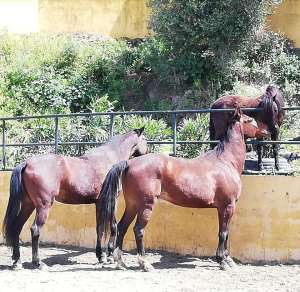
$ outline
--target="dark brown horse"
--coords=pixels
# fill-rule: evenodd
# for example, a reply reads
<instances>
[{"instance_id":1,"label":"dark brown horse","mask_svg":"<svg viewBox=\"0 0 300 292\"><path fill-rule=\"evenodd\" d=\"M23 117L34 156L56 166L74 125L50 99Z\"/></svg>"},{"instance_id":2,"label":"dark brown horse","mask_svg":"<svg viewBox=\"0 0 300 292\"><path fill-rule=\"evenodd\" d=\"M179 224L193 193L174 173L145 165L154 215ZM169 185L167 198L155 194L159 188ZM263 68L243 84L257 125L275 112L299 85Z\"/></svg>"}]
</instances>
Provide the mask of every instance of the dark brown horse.
<instances>
[{"instance_id":1,"label":"dark brown horse","mask_svg":"<svg viewBox=\"0 0 300 292\"><path fill-rule=\"evenodd\" d=\"M283 109L284 103L284 99L280 90L274 86L268 86L265 93L261 96L255 98L231 95L222 97L215 101L211 107L213 109L223 109L234 108L238 106L242 108L259 108L263 110L255 112L247 112L248 115L254 118L259 123L261 122L267 125L271 134L271 140L278 140L279 132L279 128L283 122L284 118L284 113ZM210 120L210 139L215 140L220 139L224 134L226 130L226 122L229 117L229 112L217 112L211 113ZM278 153L278 145L273 144L273 153L275 161L275 168L279 170ZM258 169L262 170L262 156L261 145L258 144L257 148L258 154Z\"/></svg>"},{"instance_id":2,"label":"dark brown horse","mask_svg":"<svg viewBox=\"0 0 300 292\"><path fill-rule=\"evenodd\" d=\"M120 135L115 136L105 144L89 152L85 155L80 157L67 157L60 155L51 154L34 156L15 167L12 173L11 179L9 200L3 224L3 232L7 245L13 247L13 267L21 267L19 244L19 236L23 226L31 214L36 208L36 214L35 219L31 227L32 245L32 263L34 267L40 267L40 262L38 254L39 238L41 229L45 223L48 216L49 210L55 200L67 204L92 204L98 201L100 192L104 178L112 165L120 161L126 160L133 156L144 155L147 151L147 143L142 134L143 128ZM97 241L97 256L100 262L101 255L99 247L101 245ZM113 234L117 230L111 230ZM99 210L96 207L96 214Z\"/></svg>"},{"instance_id":3,"label":"dark brown horse","mask_svg":"<svg viewBox=\"0 0 300 292\"><path fill-rule=\"evenodd\" d=\"M263 136L270 134L264 129L259 129L254 119L246 116L242 117L240 111L236 110L230 118L226 134L216 148L194 159L176 158L158 154L150 154L114 165L107 175L102 188L99 202L102 227L106 235L110 225L114 222L116 198L121 184L126 206L124 214L118 225L118 232L116 246L117 261L122 265L121 253L124 237L131 222L137 217L134 229L140 265L147 271L153 268L144 258L145 252L143 238L146 226L150 219L153 208L159 198L180 206L192 208L217 208L219 217L219 244L217 250L217 259L223 269L234 264L229 255L227 247L228 232L230 220L235 210L235 205L241 193L241 181L240 177L243 169L245 158L245 152L244 133L250 137Z\"/></svg>"}]
</instances>

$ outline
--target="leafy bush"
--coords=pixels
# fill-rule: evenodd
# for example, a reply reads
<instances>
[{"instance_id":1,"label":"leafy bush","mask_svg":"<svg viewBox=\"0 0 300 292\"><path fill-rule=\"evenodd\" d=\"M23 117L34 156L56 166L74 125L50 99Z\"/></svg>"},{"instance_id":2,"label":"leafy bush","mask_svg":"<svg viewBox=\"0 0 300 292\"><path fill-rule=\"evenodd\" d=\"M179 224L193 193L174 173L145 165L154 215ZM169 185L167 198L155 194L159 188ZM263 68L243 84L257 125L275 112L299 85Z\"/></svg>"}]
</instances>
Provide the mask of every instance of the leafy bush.
<instances>
[{"instance_id":1,"label":"leafy bush","mask_svg":"<svg viewBox=\"0 0 300 292\"><path fill-rule=\"evenodd\" d=\"M265 19L274 6L282 2L278 0L249 0L245 1L225 0L219 1L190 0L186 1L180 0L149 0L153 12L151 20L151 26L155 33L155 37L162 48L169 48L164 53L163 62L167 69L161 72L165 72L174 80L182 86L189 86L198 90L198 96L208 95L211 102L226 91L231 90L236 81L262 86L271 83L276 83L281 87L288 98L290 104L298 102L295 96L300 90L300 60L292 51L290 42L278 34L274 33L266 26Z\"/></svg>"},{"instance_id":2,"label":"leafy bush","mask_svg":"<svg viewBox=\"0 0 300 292\"><path fill-rule=\"evenodd\" d=\"M118 102L117 106L121 106L122 93L126 85L125 75L128 61L125 57L130 49L125 43L112 40L86 44L65 36L50 37L37 35L26 37L5 35L0 37L0 106L2 114L22 115L26 114L63 113L83 111L88 111L94 99L107 94L109 100Z\"/></svg>"},{"instance_id":3,"label":"leafy bush","mask_svg":"<svg viewBox=\"0 0 300 292\"><path fill-rule=\"evenodd\" d=\"M172 132L171 128L167 124L163 119L153 119L151 115L149 116L127 115L122 118L119 118L115 126L116 132L121 133L134 129L145 127L144 134L148 141L165 141L170 139ZM151 152L159 152L164 148L163 145L149 145Z\"/></svg>"},{"instance_id":4,"label":"leafy bush","mask_svg":"<svg viewBox=\"0 0 300 292\"><path fill-rule=\"evenodd\" d=\"M56 113L87 112L102 112L123 109L166 109L208 107L218 96L228 93L256 96L260 94L266 84L275 83L281 86L289 105L299 104L298 98L300 89L300 62L291 45L285 38L268 30L265 24L265 17L280 0L248 0L244 1L226 0L217 1L191 0L149 0L153 12L151 26L155 34L135 47L124 41L77 38L71 35L51 36L40 35L22 36L13 36L6 34L0 34L0 116L11 116ZM105 141L109 138L108 126L110 121L108 116L98 116L91 118L59 119L60 141ZM26 120L7 123L8 132L7 136L8 143L35 142L54 142L54 123L50 120ZM170 140L171 134L170 126L171 122L166 118L157 119L152 116L139 117L135 116L115 117L115 132L119 133L146 124L145 136L151 140ZM203 115L179 121L178 140L203 139L206 135L207 120ZM10 165L36 152L37 149L14 150L9 148L8 155ZM185 145L178 147L179 155L186 156L196 156L206 146ZM72 155L82 154L88 147L60 146L62 153ZM282 133L288 137L300 127L296 122ZM153 150L170 152L170 147L160 146ZM38 148L43 152L53 151L53 147ZM293 119L290 114L287 119Z\"/></svg>"},{"instance_id":5,"label":"leafy bush","mask_svg":"<svg viewBox=\"0 0 300 292\"><path fill-rule=\"evenodd\" d=\"M59 118L59 142L76 142L80 141L85 142L105 142L108 138L108 132L109 116L94 116L92 117L77 117L67 118L63 117ZM50 118L42 119L10 120L6 122L6 144L31 143L54 143L55 139L55 128L54 119ZM54 146L36 146L32 147L7 147L7 165L11 167L28 157L38 153L40 154L45 153L54 152ZM113 104L109 102L107 96L103 96L103 97L95 99L90 108L93 112L96 108L97 111L106 112L113 109ZM59 146L59 153L70 155L78 155L83 154L88 147L74 146L67 146Z\"/></svg>"},{"instance_id":6,"label":"leafy bush","mask_svg":"<svg viewBox=\"0 0 300 292\"><path fill-rule=\"evenodd\" d=\"M210 115L198 114L191 118L184 118L180 123L178 127L178 140L184 141L188 141L207 140L208 136L209 116ZM183 144L179 146L178 153L179 156L192 158L197 156L204 151L209 149L209 144Z\"/></svg>"}]
</instances>

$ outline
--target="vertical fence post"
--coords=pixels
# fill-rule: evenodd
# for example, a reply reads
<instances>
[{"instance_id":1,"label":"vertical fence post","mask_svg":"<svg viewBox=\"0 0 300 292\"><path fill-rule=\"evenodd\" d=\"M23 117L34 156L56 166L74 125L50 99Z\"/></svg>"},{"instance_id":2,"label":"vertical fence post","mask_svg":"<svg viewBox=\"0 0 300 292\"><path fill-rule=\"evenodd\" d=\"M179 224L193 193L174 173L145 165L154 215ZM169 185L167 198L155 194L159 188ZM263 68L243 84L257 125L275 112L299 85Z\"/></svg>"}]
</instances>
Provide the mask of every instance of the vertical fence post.
<instances>
[{"instance_id":1,"label":"vertical fence post","mask_svg":"<svg viewBox=\"0 0 300 292\"><path fill-rule=\"evenodd\" d=\"M59 132L58 117L55 117L55 154L58 154L58 144Z\"/></svg>"},{"instance_id":2,"label":"vertical fence post","mask_svg":"<svg viewBox=\"0 0 300 292\"><path fill-rule=\"evenodd\" d=\"M172 123L173 139L173 156L176 156L177 152L176 150L177 140L177 115L178 114L174 113L172 115Z\"/></svg>"},{"instance_id":3,"label":"vertical fence post","mask_svg":"<svg viewBox=\"0 0 300 292\"><path fill-rule=\"evenodd\" d=\"M3 130L2 135L3 133L2 138L2 146L3 144L2 149L2 169L5 170L6 168L6 129L5 120L3 120L2 123L2 132Z\"/></svg>"},{"instance_id":4,"label":"vertical fence post","mask_svg":"<svg viewBox=\"0 0 300 292\"><path fill-rule=\"evenodd\" d=\"M112 113L110 113L110 117L109 132L109 137L110 139L113 135L114 129L113 125L114 127L114 114Z\"/></svg>"}]
</instances>

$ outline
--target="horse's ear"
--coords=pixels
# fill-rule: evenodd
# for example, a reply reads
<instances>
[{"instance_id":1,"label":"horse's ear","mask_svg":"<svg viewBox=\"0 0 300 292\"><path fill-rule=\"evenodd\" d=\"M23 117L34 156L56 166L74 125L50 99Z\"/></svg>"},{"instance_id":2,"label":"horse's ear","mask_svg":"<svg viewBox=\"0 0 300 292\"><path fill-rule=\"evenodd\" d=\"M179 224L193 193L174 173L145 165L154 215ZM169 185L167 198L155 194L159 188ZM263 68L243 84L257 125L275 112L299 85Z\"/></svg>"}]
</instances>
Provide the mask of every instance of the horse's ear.
<instances>
[{"instance_id":1,"label":"horse's ear","mask_svg":"<svg viewBox=\"0 0 300 292\"><path fill-rule=\"evenodd\" d=\"M235 120L239 121L242 115L242 113L240 107L236 107L233 115L233 120Z\"/></svg>"},{"instance_id":2,"label":"horse's ear","mask_svg":"<svg viewBox=\"0 0 300 292\"><path fill-rule=\"evenodd\" d=\"M145 128L145 126L142 127L138 129L135 129L132 131L136 132L136 133L139 137L143 132Z\"/></svg>"}]
</instances>

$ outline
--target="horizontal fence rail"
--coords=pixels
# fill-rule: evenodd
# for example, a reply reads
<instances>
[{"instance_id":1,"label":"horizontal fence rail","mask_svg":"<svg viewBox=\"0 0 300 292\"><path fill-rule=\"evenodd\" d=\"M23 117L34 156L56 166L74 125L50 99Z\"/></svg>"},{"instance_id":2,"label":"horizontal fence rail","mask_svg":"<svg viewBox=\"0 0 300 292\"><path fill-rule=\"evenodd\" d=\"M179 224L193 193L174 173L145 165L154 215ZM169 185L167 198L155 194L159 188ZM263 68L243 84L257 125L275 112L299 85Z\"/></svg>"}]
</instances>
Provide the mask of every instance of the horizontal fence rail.
<instances>
[{"instance_id":1,"label":"horizontal fence rail","mask_svg":"<svg viewBox=\"0 0 300 292\"><path fill-rule=\"evenodd\" d=\"M179 115L196 114L207 114L217 112L231 112L235 109L199 109L197 110L154 111L131 111L109 112L83 113L62 114L40 115L9 117L0 117L0 127L2 130L2 144L0 144L2 151L2 170L12 170L6 167L6 162L7 158L6 151L8 147L38 147L47 146L54 147L54 153L59 153L59 146L99 146L106 142L86 141L71 141L61 142L59 136L59 120L63 118L86 117L90 117L105 116L109 117L109 121L108 128L109 138L113 136L114 132L114 119L116 116L137 115L163 115L164 117L169 116L171 117L172 136L168 141L147 141L151 145L172 145L173 155L176 156L177 152L177 145L189 145L196 144L200 145L205 144L217 143L218 141L205 140L191 141L182 141L177 139L177 124ZM54 122L54 141L52 142L17 143L7 143L7 122L12 121L30 120L31 119L52 119ZM245 143L254 145L263 144L263 145L270 144L300 145L300 141L289 140L287 141L272 141L250 140ZM248 112L262 111L264 109L242 108L243 112L247 113ZM300 107L284 107L283 109L287 111L300 111Z\"/></svg>"}]
</instances>

